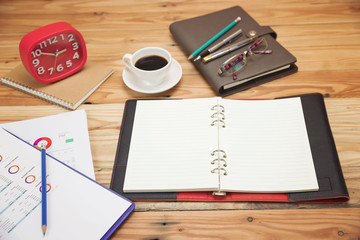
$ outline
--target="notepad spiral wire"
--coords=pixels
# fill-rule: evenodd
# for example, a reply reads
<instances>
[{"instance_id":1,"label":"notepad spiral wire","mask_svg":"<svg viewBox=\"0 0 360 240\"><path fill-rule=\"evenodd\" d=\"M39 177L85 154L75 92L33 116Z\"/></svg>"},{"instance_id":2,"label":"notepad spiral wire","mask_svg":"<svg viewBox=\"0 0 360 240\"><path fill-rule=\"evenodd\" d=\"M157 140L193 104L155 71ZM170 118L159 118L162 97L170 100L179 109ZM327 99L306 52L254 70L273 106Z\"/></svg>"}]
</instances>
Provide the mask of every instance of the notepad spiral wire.
<instances>
[{"instance_id":1,"label":"notepad spiral wire","mask_svg":"<svg viewBox=\"0 0 360 240\"><path fill-rule=\"evenodd\" d=\"M222 196L226 195L226 192L221 191L221 175L225 176L228 174L226 169L227 165L227 161L224 159L228 157L227 156L224 150L220 149L220 145L218 140L218 147L211 154L211 156L215 156L216 158L211 161L212 166L213 165L217 165L213 170L212 168L211 173L217 173L218 175L218 190L214 192L213 191L213 195L217 195ZM220 134L220 129L226 127L225 118L225 108L221 105L217 104L212 107L211 110L215 112L210 116L213 120L214 119L211 123L211 126L216 126L218 131L218 137Z\"/></svg>"},{"instance_id":2,"label":"notepad spiral wire","mask_svg":"<svg viewBox=\"0 0 360 240\"><path fill-rule=\"evenodd\" d=\"M14 81L8 78L2 77L0 80L2 83L11 87L19 90L26 93L47 101L64 107L70 109L72 109L72 107L71 103L67 102L68 101L63 100L51 95L35 89L33 88Z\"/></svg>"}]
</instances>

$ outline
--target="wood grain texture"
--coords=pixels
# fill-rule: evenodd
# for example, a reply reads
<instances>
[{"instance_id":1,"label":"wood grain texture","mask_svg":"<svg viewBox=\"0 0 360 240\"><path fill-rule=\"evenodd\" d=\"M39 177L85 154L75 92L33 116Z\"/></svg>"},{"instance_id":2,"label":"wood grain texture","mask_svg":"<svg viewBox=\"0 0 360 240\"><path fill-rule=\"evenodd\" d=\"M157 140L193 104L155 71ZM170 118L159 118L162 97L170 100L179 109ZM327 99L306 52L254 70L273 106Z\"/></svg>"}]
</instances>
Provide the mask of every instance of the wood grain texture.
<instances>
[{"instance_id":1,"label":"wood grain texture","mask_svg":"<svg viewBox=\"0 0 360 240\"><path fill-rule=\"evenodd\" d=\"M18 48L21 36L41 26L58 21L66 21L83 33L88 49L88 59L112 67L116 72L79 107L87 112L91 148L97 182L109 187L124 105L126 99L141 98L189 98L212 97L216 94L188 60L184 53L171 36L169 26L172 22L193 17L240 4L259 24L271 26L278 34L277 40L297 58L298 73L231 95L226 98L269 98L314 92L319 92L324 95L330 123L350 196L349 202L328 204L312 203L218 202L136 202L136 210L125 223L117 230L111 239L347 239L360 239L360 40L360 0L309 0L297 1L293 0L265 1L175 0L164 1L154 0L123 1L109 0L102 1L88 0L32 0L0 0L0 77L21 63ZM122 80L124 65L121 60L123 55L147 46L165 47L183 67L183 75L180 82L172 89L161 93L149 95L135 92L126 87ZM0 123L22 120L65 112L67 110L0 84Z\"/></svg>"},{"instance_id":2,"label":"wood grain texture","mask_svg":"<svg viewBox=\"0 0 360 240\"><path fill-rule=\"evenodd\" d=\"M4 74L20 63L18 52L18 44L23 35L40 26L57 21L68 21L82 32L87 43L89 60L101 62L112 67L116 72L87 101L94 103L112 103L123 102L127 99L148 96L128 89L122 81L121 73L124 67L121 59L124 54L146 46L157 46L166 48L182 66L184 75L180 83L173 90L149 96L156 97L192 98L202 96L213 96L215 93L197 72L173 39L168 29L169 25L174 21L196 16L238 4L236 1L169 1L136 1L136 3L120 1L102 1L98 3L91 1L1 1L0 14L0 76ZM300 89L304 92L320 92L334 97L349 96L357 96L359 92L360 77L358 69L360 69L360 46L358 42L360 36L359 1L334 2L330 1L292 1L286 0L273 2L256 0L249 3L243 3L242 7L261 24L271 26L278 34L278 41L297 57L298 73L252 89L235 94L229 97L276 97L285 95L292 90L296 92ZM0 105L12 104L41 105L41 101L25 94L9 91L6 86L0 86Z\"/></svg>"},{"instance_id":3,"label":"wood grain texture","mask_svg":"<svg viewBox=\"0 0 360 240\"><path fill-rule=\"evenodd\" d=\"M127 221L116 233L113 239L169 239L261 239L265 240L272 239L350 239L358 239L360 230L360 209L355 209L354 214L350 214L351 209L330 209L326 210L290 210L284 211L280 210L252 211L248 210L220 211L156 212L158 213L149 212L133 214Z\"/></svg>"}]
</instances>

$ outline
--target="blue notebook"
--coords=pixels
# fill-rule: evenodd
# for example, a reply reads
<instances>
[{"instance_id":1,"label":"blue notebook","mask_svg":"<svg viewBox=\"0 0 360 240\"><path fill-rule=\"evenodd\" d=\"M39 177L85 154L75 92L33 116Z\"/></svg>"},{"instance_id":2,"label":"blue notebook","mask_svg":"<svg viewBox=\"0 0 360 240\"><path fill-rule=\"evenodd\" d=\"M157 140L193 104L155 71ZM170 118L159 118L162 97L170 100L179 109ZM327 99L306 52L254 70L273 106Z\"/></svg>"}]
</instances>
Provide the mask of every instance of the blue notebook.
<instances>
[{"instance_id":1,"label":"blue notebook","mask_svg":"<svg viewBox=\"0 0 360 240\"><path fill-rule=\"evenodd\" d=\"M134 203L100 184L47 154L46 158L47 164L47 230L44 238L41 225L41 151L35 147L9 132L0 128L0 239L26 239L30 236L34 239L107 239L129 215L135 207Z\"/></svg>"}]
</instances>

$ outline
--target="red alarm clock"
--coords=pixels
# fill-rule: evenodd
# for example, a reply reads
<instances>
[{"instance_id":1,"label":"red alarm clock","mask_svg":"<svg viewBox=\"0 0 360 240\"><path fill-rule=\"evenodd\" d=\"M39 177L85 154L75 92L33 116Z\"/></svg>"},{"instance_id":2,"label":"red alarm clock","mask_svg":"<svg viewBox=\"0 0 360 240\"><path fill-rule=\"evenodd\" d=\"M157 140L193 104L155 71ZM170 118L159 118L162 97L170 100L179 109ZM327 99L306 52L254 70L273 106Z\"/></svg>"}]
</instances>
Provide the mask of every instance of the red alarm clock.
<instances>
[{"instance_id":1,"label":"red alarm clock","mask_svg":"<svg viewBox=\"0 0 360 240\"><path fill-rule=\"evenodd\" d=\"M79 71L85 64L87 57L85 42L79 31L78 31L69 24L65 22L59 22L41 27L29 33L23 37L19 45L20 57L27 71L38 81L44 83L51 83L65 78Z\"/></svg>"}]
</instances>

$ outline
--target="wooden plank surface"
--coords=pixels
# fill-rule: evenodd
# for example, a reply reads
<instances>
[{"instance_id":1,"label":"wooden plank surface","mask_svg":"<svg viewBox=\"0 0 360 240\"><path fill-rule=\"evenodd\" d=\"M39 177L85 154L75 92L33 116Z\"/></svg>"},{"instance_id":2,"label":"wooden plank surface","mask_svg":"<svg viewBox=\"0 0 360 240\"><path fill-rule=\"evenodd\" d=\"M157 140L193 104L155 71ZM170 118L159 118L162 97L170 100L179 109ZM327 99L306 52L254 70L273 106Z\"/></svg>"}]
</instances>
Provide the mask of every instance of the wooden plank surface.
<instances>
[{"instance_id":1,"label":"wooden plank surface","mask_svg":"<svg viewBox=\"0 0 360 240\"><path fill-rule=\"evenodd\" d=\"M116 72L89 97L78 109L85 109L88 115L89 133L96 178L102 185L109 186L120 127L124 102L129 98L185 98L212 97L216 94L192 65L172 37L168 28L172 22L193 17L240 4L259 24L271 26L278 34L277 40L297 58L298 73L265 84L227 97L232 98L269 98L314 92L319 92L324 95L329 118L350 197L349 202L332 204L295 203L231 202L136 202L135 212L114 234L113 239L360 239L360 32L360 0L306 0L302 1L288 0L271 1L261 0L248 1L192 0L172 0L168 1L144 0L134 1L56 0L50 1L0 0L0 77L21 63L17 47L22 36L40 26L59 21L67 21L83 33L88 49L88 59L112 67ZM163 93L148 95L135 92L126 87L122 80L123 64L121 60L123 55L147 46L165 47L181 65L183 69L182 79L176 87ZM15 121L50 115L68 111L0 84L0 123Z\"/></svg>"},{"instance_id":2,"label":"wooden plank surface","mask_svg":"<svg viewBox=\"0 0 360 240\"><path fill-rule=\"evenodd\" d=\"M138 98L144 96L127 88L122 81L121 73L124 67L121 59L124 54L146 46L157 46L167 48L175 59L179 61L183 69L183 80L173 89L162 93L145 96L155 98L164 97L188 98L213 96L215 93L198 73L175 42L167 27L174 21L184 19L238 4L237 2L209 1L172 1L168 2L144 1L129 3L122 1L107 1L100 3L89 1L53 1L49 2L37 1L2 1L0 8L0 53L0 75L4 74L20 63L18 52L18 44L23 35L39 26L60 20L68 21L82 32L87 43L89 59L103 63L115 69L115 74L102 85L87 101L94 103L110 103L123 102L129 98ZM299 72L259 87L235 94L228 97L275 97L287 95L292 93L319 92L335 97L359 96L360 78L360 46L357 41L360 40L358 2L306 1L268 1L252 1L241 6L262 25L270 25L278 34L278 41L297 57ZM41 105L42 101L18 92L9 92L6 87L0 87L0 105Z\"/></svg>"},{"instance_id":3,"label":"wooden plank surface","mask_svg":"<svg viewBox=\"0 0 360 240\"><path fill-rule=\"evenodd\" d=\"M130 217L124 225L118 229L113 239L157 239L161 240L170 239L260 239L266 240L271 239L310 239L314 240L319 239L359 239L360 223L360 209L354 210L354 214L350 214L351 209L307 210L267 210L263 211L255 210L216 211L156 212L146 212L134 214Z\"/></svg>"}]
</instances>

